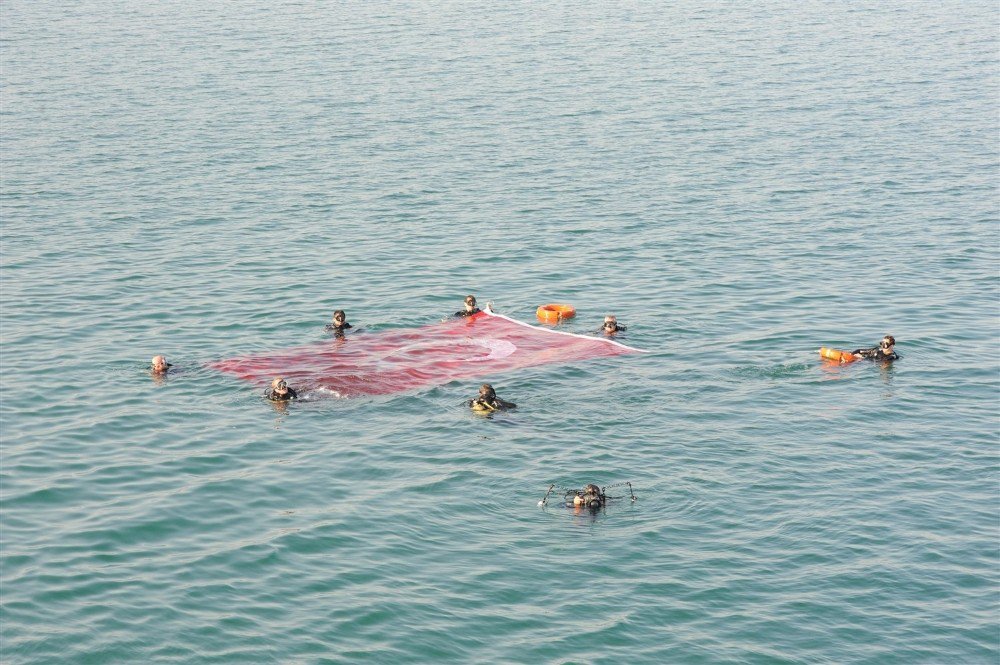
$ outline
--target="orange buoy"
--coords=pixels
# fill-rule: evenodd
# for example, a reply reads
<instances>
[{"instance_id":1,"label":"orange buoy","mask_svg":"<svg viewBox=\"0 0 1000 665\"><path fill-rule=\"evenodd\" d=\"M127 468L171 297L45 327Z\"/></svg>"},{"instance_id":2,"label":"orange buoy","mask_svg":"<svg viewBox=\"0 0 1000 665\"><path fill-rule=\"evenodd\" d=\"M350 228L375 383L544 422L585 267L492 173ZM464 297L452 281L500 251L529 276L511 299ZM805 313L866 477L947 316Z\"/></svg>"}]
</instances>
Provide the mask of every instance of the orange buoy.
<instances>
[{"instance_id":1,"label":"orange buoy","mask_svg":"<svg viewBox=\"0 0 1000 665\"><path fill-rule=\"evenodd\" d=\"M567 304L546 304L538 307L536 311L536 316L540 321L550 323L557 323L562 320L574 317L576 313L575 308Z\"/></svg>"},{"instance_id":2,"label":"orange buoy","mask_svg":"<svg viewBox=\"0 0 1000 665\"><path fill-rule=\"evenodd\" d=\"M853 362L859 359L859 357L850 352L824 347L819 349L820 355L825 359L835 361L844 364Z\"/></svg>"}]
</instances>

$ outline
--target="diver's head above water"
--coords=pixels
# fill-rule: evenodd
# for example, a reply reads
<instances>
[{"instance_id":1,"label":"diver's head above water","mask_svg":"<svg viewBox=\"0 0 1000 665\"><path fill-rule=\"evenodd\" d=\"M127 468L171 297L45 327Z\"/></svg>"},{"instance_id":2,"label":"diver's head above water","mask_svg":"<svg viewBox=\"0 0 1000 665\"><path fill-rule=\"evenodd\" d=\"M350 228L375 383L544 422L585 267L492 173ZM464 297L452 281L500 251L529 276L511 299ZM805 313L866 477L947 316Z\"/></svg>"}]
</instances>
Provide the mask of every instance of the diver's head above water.
<instances>
[{"instance_id":1,"label":"diver's head above water","mask_svg":"<svg viewBox=\"0 0 1000 665\"><path fill-rule=\"evenodd\" d=\"M580 508L586 507L595 510L603 507L612 499L619 499L624 497L607 496L602 488L593 483L585 485L583 489L567 489L564 495L564 503L566 507L574 508L578 513ZM552 483L549 487L544 496L537 504L541 507L546 506L549 496L557 484ZM628 486L631 502L637 501L630 481L618 484Z\"/></svg>"},{"instance_id":2,"label":"diver's head above water","mask_svg":"<svg viewBox=\"0 0 1000 665\"><path fill-rule=\"evenodd\" d=\"M604 317L604 320L601 331L607 334L613 334L613 333L626 330L626 327L618 324L616 316L612 315L608 315Z\"/></svg>"},{"instance_id":3,"label":"diver's head above water","mask_svg":"<svg viewBox=\"0 0 1000 665\"><path fill-rule=\"evenodd\" d=\"M296 391L288 385L283 377L275 377L272 381L269 389L265 391L265 395L269 400L277 402L298 399L298 395Z\"/></svg>"},{"instance_id":4,"label":"diver's head above water","mask_svg":"<svg viewBox=\"0 0 1000 665\"><path fill-rule=\"evenodd\" d=\"M498 397L493 387L489 384L482 384L477 397L467 403L476 411L481 411L490 412L515 408L516 404L509 402Z\"/></svg>"},{"instance_id":5,"label":"diver's head above water","mask_svg":"<svg viewBox=\"0 0 1000 665\"><path fill-rule=\"evenodd\" d=\"M161 374L166 373L171 366L163 355L155 355L151 361L151 370L155 373Z\"/></svg>"},{"instance_id":6,"label":"diver's head above water","mask_svg":"<svg viewBox=\"0 0 1000 665\"><path fill-rule=\"evenodd\" d=\"M272 402L277 403L284 403L289 401L298 399L298 395L296 391L288 385L283 377L275 377L272 381L270 387L265 392L265 397ZM281 408L282 404L275 404Z\"/></svg>"},{"instance_id":7,"label":"diver's head above water","mask_svg":"<svg viewBox=\"0 0 1000 665\"><path fill-rule=\"evenodd\" d=\"M879 342L877 347L856 349L850 353L855 356L871 360L882 361L893 361L899 359L900 356L893 350L896 342L894 336L886 334Z\"/></svg>"},{"instance_id":8,"label":"diver's head above water","mask_svg":"<svg viewBox=\"0 0 1000 665\"><path fill-rule=\"evenodd\" d=\"M342 310L336 310L333 314L332 322L334 327L340 328L344 326L347 322L346 317L346 313Z\"/></svg>"},{"instance_id":9,"label":"diver's head above water","mask_svg":"<svg viewBox=\"0 0 1000 665\"><path fill-rule=\"evenodd\" d=\"M573 501L573 506L578 507L585 507L595 509L599 508L604 505L605 498L600 488L594 484L588 484L581 490L576 492Z\"/></svg>"},{"instance_id":10,"label":"diver's head above water","mask_svg":"<svg viewBox=\"0 0 1000 665\"><path fill-rule=\"evenodd\" d=\"M272 380L270 389L266 393L266 397L273 401L282 401L298 398L296 391L287 385L287 383L283 377L276 377Z\"/></svg>"},{"instance_id":11,"label":"diver's head above water","mask_svg":"<svg viewBox=\"0 0 1000 665\"><path fill-rule=\"evenodd\" d=\"M476 305L478 304L475 296L470 294L464 298L464 306L462 310L455 313L455 316L462 317L466 317L471 316L480 312Z\"/></svg>"}]
</instances>

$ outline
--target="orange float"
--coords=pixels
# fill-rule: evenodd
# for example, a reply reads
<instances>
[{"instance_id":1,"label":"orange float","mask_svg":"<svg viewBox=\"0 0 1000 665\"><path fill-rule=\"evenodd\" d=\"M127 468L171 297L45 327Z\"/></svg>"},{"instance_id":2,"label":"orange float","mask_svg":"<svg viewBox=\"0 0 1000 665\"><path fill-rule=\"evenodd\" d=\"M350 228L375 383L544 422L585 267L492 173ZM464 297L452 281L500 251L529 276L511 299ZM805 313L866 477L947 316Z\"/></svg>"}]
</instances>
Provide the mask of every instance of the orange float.
<instances>
[{"instance_id":1,"label":"orange float","mask_svg":"<svg viewBox=\"0 0 1000 665\"><path fill-rule=\"evenodd\" d=\"M574 306L566 304L546 304L538 307L536 311L536 316L540 321L548 323L557 323L562 320L574 317L576 313Z\"/></svg>"},{"instance_id":2,"label":"orange float","mask_svg":"<svg viewBox=\"0 0 1000 665\"><path fill-rule=\"evenodd\" d=\"M859 357L850 352L824 347L823 347L818 350L822 358L830 360L844 364L853 362L859 359Z\"/></svg>"}]
</instances>

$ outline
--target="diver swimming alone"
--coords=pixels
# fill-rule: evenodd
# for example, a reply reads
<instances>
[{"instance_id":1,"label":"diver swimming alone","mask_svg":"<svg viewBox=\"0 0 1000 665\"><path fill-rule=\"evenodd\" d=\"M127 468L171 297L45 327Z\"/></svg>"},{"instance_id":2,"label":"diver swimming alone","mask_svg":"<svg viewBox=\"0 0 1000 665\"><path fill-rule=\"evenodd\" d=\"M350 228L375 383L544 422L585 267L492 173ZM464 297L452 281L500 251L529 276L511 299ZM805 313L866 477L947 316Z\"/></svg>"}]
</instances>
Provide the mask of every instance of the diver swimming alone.
<instances>
[{"instance_id":1,"label":"diver swimming alone","mask_svg":"<svg viewBox=\"0 0 1000 665\"><path fill-rule=\"evenodd\" d=\"M577 507L582 506L595 510L603 507L606 503L606 496L599 486L592 484L588 484L581 490L571 490L566 492L565 497L567 507Z\"/></svg>"},{"instance_id":2,"label":"diver swimming alone","mask_svg":"<svg viewBox=\"0 0 1000 665\"><path fill-rule=\"evenodd\" d=\"M344 310L339 310L339 309L333 312L332 323L326 325L325 329L333 332L338 335L343 335L345 330L352 328L351 324L347 322Z\"/></svg>"},{"instance_id":3,"label":"diver swimming alone","mask_svg":"<svg viewBox=\"0 0 1000 665\"><path fill-rule=\"evenodd\" d=\"M152 358L150 369L155 374L166 374L172 366L163 355L157 355Z\"/></svg>"},{"instance_id":4,"label":"diver swimming alone","mask_svg":"<svg viewBox=\"0 0 1000 665\"><path fill-rule=\"evenodd\" d=\"M625 497L611 497L606 494L605 489L593 483L585 485L582 489L567 489L564 495L564 505L569 508L579 509L586 508L595 512L605 507L609 499L617 499ZM549 487L543 499L538 502L538 506L545 507L549 496L555 487L554 482ZM637 501L630 482L616 484L619 485L628 485L631 502Z\"/></svg>"},{"instance_id":5,"label":"diver swimming alone","mask_svg":"<svg viewBox=\"0 0 1000 665\"><path fill-rule=\"evenodd\" d=\"M467 403L473 411L484 412L493 412L495 411L516 408L516 404L501 399L497 396L493 387L489 384L483 384L480 389L478 396Z\"/></svg>"},{"instance_id":6,"label":"diver swimming alone","mask_svg":"<svg viewBox=\"0 0 1000 665\"><path fill-rule=\"evenodd\" d=\"M474 295L467 295L464 301L464 309L455 313L455 317L467 317L478 313L482 310L475 306L478 304Z\"/></svg>"},{"instance_id":7,"label":"diver swimming alone","mask_svg":"<svg viewBox=\"0 0 1000 665\"><path fill-rule=\"evenodd\" d=\"M609 336L611 336L618 332L623 332L627 330L628 327L618 324L616 317L613 315L607 315L604 319L604 323L599 331Z\"/></svg>"},{"instance_id":8,"label":"diver swimming alone","mask_svg":"<svg viewBox=\"0 0 1000 665\"><path fill-rule=\"evenodd\" d=\"M867 359L877 361L894 361L901 357L894 351L895 339L892 335L885 335L877 347L857 349L851 352L855 355Z\"/></svg>"},{"instance_id":9,"label":"diver swimming alone","mask_svg":"<svg viewBox=\"0 0 1000 665\"><path fill-rule=\"evenodd\" d=\"M286 401L299 398L297 392L292 388L288 386L283 377L277 377L272 380L271 387L265 390L265 397L271 401Z\"/></svg>"}]
</instances>

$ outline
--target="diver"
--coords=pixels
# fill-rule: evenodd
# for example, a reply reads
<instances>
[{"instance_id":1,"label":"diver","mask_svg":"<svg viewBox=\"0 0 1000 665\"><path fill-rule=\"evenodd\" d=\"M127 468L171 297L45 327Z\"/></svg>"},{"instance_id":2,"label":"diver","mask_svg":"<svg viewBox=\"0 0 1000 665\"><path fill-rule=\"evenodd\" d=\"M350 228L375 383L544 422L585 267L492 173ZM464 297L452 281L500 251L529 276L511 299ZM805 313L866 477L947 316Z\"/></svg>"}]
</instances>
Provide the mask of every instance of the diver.
<instances>
[{"instance_id":1,"label":"diver","mask_svg":"<svg viewBox=\"0 0 1000 665\"><path fill-rule=\"evenodd\" d=\"M299 398L297 392L287 385L286 381L281 377L275 377L271 383L271 387L265 390L265 397L272 401L286 401Z\"/></svg>"},{"instance_id":2,"label":"diver","mask_svg":"<svg viewBox=\"0 0 1000 665\"><path fill-rule=\"evenodd\" d=\"M476 307L477 302L474 295L468 295L464 301L464 310L455 313L455 317L466 317L474 315L482 311Z\"/></svg>"},{"instance_id":3,"label":"diver","mask_svg":"<svg viewBox=\"0 0 1000 665\"><path fill-rule=\"evenodd\" d=\"M587 508L596 511L606 506L610 499L621 499L625 497L607 496L604 489L594 484L588 484L582 489L570 489L565 492L564 499L565 506L576 509ZM549 487L545 495L538 503L538 507L546 507L549 496L556 486L554 482ZM633 503L637 501L630 482L624 482L617 485L627 485L629 489L629 495Z\"/></svg>"},{"instance_id":4,"label":"diver","mask_svg":"<svg viewBox=\"0 0 1000 665\"><path fill-rule=\"evenodd\" d=\"M593 510L597 510L601 508L606 504L607 498L601 488L594 484L588 484L581 490L568 490L565 496L567 507L585 507Z\"/></svg>"},{"instance_id":5,"label":"diver","mask_svg":"<svg viewBox=\"0 0 1000 665\"><path fill-rule=\"evenodd\" d=\"M891 361L899 359L901 357L894 351L895 339L892 335L885 335L879 343L878 347L859 349L854 350L852 353L863 358L878 361Z\"/></svg>"},{"instance_id":6,"label":"diver","mask_svg":"<svg viewBox=\"0 0 1000 665\"><path fill-rule=\"evenodd\" d=\"M516 408L516 404L508 402L497 397L495 390L490 384L483 384L480 389L479 396L468 403L472 410L482 412L491 412L513 408Z\"/></svg>"},{"instance_id":7,"label":"diver","mask_svg":"<svg viewBox=\"0 0 1000 665\"><path fill-rule=\"evenodd\" d=\"M346 321L346 315L344 310L336 310L333 314L332 323L326 325L325 329L333 332L338 335L342 335L346 329L352 328L352 325Z\"/></svg>"},{"instance_id":8,"label":"diver","mask_svg":"<svg viewBox=\"0 0 1000 665\"><path fill-rule=\"evenodd\" d=\"M613 315L608 315L604 317L604 322L599 332L601 332L609 336L611 336L618 332L623 332L627 330L628 327L618 324L616 317Z\"/></svg>"},{"instance_id":9,"label":"diver","mask_svg":"<svg viewBox=\"0 0 1000 665\"><path fill-rule=\"evenodd\" d=\"M152 358L150 368L153 374L157 374L161 375L167 373L172 364L168 363L164 355L157 355Z\"/></svg>"}]
</instances>

